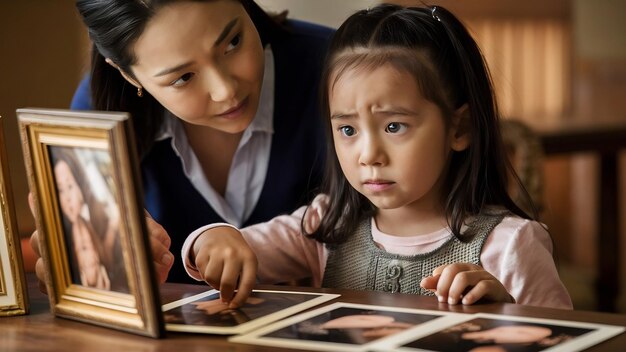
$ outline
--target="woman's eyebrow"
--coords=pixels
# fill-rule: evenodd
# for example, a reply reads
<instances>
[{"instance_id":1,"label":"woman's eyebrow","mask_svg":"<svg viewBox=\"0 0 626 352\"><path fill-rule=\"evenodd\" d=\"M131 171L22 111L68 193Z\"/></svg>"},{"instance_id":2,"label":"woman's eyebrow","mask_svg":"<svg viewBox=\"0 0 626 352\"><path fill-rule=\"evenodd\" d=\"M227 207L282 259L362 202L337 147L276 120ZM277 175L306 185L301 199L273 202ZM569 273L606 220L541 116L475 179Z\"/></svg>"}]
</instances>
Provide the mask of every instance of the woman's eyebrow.
<instances>
[{"instance_id":1,"label":"woman's eyebrow","mask_svg":"<svg viewBox=\"0 0 626 352\"><path fill-rule=\"evenodd\" d=\"M214 43L214 46L218 46L230 33L232 29L237 23L239 19L240 18L235 18L229 22L224 28Z\"/></svg>"},{"instance_id":2,"label":"woman's eyebrow","mask_svg":"<svg viewBox=\"0 0 626 352\"><path fill-rule=\"evenodd\" d=\"M154 77L158 77L170 74L171 73L179 71L184 69L192 64L192 62L188 62L181 64L174 67L165 69L161 71L154 75Z\"/></svg>"},{"instance_id":3,"label":"woman's eyebrow","mask_svg":"<svg viewBox=\"0 0 626 352\"><path fill-rule=\"evenodd\" d=\"M214 43L214 47L220 45L223 40L229 35L233 28L238 22L239 18L235 18L226 24L226 25ZM174 67L164 69L164 70L160 71L153 76L158 77L173 73L181 70L191 65L193 62L188 62L181 64Z\"/></svg>"}]
</instances>

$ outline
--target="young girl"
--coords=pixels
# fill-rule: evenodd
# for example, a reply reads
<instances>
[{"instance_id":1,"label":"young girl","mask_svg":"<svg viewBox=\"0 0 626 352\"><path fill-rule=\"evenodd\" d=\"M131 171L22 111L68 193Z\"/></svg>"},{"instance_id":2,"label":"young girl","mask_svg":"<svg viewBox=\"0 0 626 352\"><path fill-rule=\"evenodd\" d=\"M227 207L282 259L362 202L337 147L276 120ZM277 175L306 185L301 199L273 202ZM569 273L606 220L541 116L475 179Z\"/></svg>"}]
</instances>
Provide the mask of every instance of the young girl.
<instances>
[{"instance_id":1,"label":"young girl","mask_svg":"<svg viewBox=\"0 0 626 352\"><path fill-rule=\"evenodd\" d=\"M571 301L559 278L552 256L552 242L546 230L516 206L507 193L507 164L499 131L498 112L487 67L477 45L459 20L443 8L403 8L391 4L355 13L339 29L333 39L322 82L328 139L327 170L322 192L308 207L265 223L238 230L228 227L211 225L198 229L187 238L183 251L188 273L197 280L203 280L222 291L222 299L236 306L245 298L257 278L262 282L275 282L311 275L315 283L327 287L437 295L439 302L473 304L480 299L571 309ZM232 297L238 278L240 290Z\"/></svg>"},{"instance_id":2,"label":"young girl","mask_svg":"<svg viewBox=\"0 0 626 352\"><path fill-rule=\"evenodd\" d=\"M132 115L136 140L141 154L141 171L146 209L153 218L147 219L151 234L153 258L161 281L193 283L180 264L171 266L189 232L209 222L229 223L239 227L267 221L278 215L289 213L310 201L321 181L323 171L324 137L317 97L323 61L332 32L330 28L282 18L279 24L251 0L77 0L77 7L94 45L90 75L81 84L72 103L72 109L128 111ZM43 278L43 271L38 269L38 277Z\"/></svg>"}]
</instances>

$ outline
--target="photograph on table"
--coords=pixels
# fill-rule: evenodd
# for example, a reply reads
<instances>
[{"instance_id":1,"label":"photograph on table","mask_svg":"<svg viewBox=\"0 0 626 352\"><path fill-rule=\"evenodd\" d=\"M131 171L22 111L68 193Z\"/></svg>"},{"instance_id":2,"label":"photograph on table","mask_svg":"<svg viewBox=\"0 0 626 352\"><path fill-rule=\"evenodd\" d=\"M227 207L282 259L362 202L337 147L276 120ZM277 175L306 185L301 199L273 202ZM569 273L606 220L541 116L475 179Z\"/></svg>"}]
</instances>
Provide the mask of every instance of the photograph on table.
<instances>
[{"instance_id":1,"label":"photograph on table","mask_svg":"<svg viewBox=\"0 0 626 352\"><path fill-rule=\"evenodd\" d=\"M6 146L4 139L3 118L0 116L0 317L7 316L22 315L28 313L28 297L19 237L16 221L6 150Z\"/></svg>"},{"instance_id":2,"label":"photograph on table","mask_svg":"<svg viewBox=\"0 0 626 352\"><path fill-rule=\"evenodd\" d=\"M220 299L219 291L211 290L170 303L163 306L165 324L167 331L172 331L231 335L244 333L328 301L341 296L336 294L264 290L254 290L243 306L236 309L230 309Z\"/></svg>"},{"instance_id":3,"label":"photograph on table","mask_svg":"<svg viewBox=\"0 0 626 352\"><path fill-rule=\"evenodd\" d=\"M368 351L375 342L383 342L396 334L417 326L429 330L428 326L440 319L452 318L458 314L445 312L338 302L312 311L303 313L298 315L240 336L231 337L229 341L233 342L296 349L327 351Z\"/></svg>"},{"instance_id":4,"label":"photograph on table","mask_svg":"<svg viewBox=\"0 0 626 352\"><path fill-rule=\"evenodd\" d=\"M36 220L42 257L46 270L46 284L52 310L56 315L153 337L161 337L164 331L159 295L145 220L138 170L138 163L128 114L112 112L86 112L46 109L18 109L17 114L30 188L35 202Z\"/></svg>"},{"instance_id":5,"label":"photograph on table","mask_svg":"<svg viewBox=\"0 0 626 352\"><path fill-rule=\"evenodd\" d=\"M478 313L467 317L464 321L459 321L443 327L435 332L428 332L412 329L394 337L385 348L375 349L382 351L515 351L581 351L623 332L625 327L568 321Z\"/></svg>"}]
</instances>

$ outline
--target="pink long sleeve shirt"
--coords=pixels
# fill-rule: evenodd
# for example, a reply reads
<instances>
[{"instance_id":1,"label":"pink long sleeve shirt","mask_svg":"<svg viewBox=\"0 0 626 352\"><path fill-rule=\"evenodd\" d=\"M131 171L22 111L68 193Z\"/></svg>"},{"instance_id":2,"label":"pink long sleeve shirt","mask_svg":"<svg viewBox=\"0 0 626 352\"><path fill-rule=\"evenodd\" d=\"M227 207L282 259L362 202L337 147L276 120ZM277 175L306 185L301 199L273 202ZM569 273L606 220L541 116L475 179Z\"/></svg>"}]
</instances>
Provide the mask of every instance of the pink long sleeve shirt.
<instances>
[{"instance_id":1,"label":"pink long sleeve shirt","mask_svg":"<svg viewBox=\"0 0 626 352\"><path fill-rule=\"evenodd\" d=\"M552 257L552 243L548 232L537 222L508 215L489 235L483 247L480 257L482 267L498 279L519 304L566 309L572 309L572 304L569 294L560 279ZM319 287L323 278L328 252L325 246L303 234L300 227L303 216L307 232L316 229L326 210L326 198L318 195L307 212L304 206L289 215L278 216L270 221L250 226L240 230L243 236L257 256L258 262L257 276L260 283L274 283L309 277L313 277L313 284ZM447 227L429 234L403 237L386 234L380 231L372 217L372 236L377 245L390 253L405 255L413 255L427 253L441 246L453 235ZM221 226L233 226L219 223L201 227L189 235L182 249L185 268L190 276L200 281L202 277L189 258L190 251L196 238L208 229Z\"/></svg>"}]
</instances>

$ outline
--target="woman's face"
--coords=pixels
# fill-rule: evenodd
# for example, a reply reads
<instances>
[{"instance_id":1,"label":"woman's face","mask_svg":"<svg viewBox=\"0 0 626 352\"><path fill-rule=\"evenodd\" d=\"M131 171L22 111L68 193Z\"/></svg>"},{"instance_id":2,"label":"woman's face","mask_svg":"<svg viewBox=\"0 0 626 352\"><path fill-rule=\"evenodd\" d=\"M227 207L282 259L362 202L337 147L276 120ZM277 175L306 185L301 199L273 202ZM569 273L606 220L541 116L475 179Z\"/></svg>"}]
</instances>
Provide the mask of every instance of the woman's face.
<instances>
[{"instance_id":1,"label":"woman's face","mask_svg":"<svg viewBox=\"0 0 626 352\"><path fill-rule=\"evenodd\" d=\"M136 63L131 68L140 84L166 108L187 123L205 126L229 133L240 133L252 122L257 110L263 77L264 63L263 48L256 28L240 2L229 0L217 0L202 2L177 1L160 9L150 21L133 47Z\"/></svg>"},{"instance_id":2,"label":"woman's face","mask_svg":"<svg viewBox=\"0 0 626 352\"><path fill-rule=\"evenodd\" d=\"M82 192L68 164L64 161L58 161L54 168L54 172L58 191L59 200L62 212L67 216L72 223L74 223L79 215L84 202Z\"/></svg>"}]
</instances>

